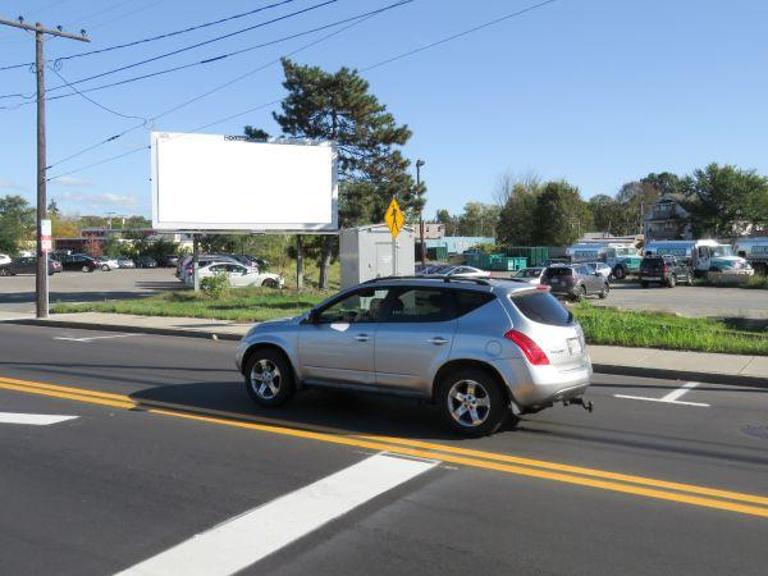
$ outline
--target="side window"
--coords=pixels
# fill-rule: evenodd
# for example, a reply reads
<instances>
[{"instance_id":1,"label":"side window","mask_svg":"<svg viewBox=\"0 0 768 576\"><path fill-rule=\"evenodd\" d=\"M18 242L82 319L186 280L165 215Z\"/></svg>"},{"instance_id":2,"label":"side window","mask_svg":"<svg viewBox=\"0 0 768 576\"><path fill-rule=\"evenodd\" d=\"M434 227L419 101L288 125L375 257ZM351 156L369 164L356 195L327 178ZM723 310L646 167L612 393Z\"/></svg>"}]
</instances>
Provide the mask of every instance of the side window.
<instances>
[{"instance_id":1,"label":"side window","mask_svg":"<svg viewBox=\"0 0 768 576\"><path fill-rule=\"evenodd\" d=\"M226 270L226 266L224 265L214 265L209 268L210 271L214 273L225 272Z\"/></svg>"},{"instance_id":2,"label":"side window","mask_svg":"<svg viewBox=\"0 0 768 576\"><path fill-rule=\"evenodd\" d=\"M494 296L488 292L465 291L458 290L454 292L455 304L455 316L460 317L471 312L480 307L493 300Z\"/></svg>"},{"instance_id":3,"label":"side window","mask_svg":"<svg viewBox=\"0 0 768 576\"><path fill-rule=\"evenodd\" d=\"M382 319L383 307L389 293L389 289L365 289L356 292L322 310L317 317L320 324L378 322Z\"/></svg>"},{"instance_id":4,"label":"side window","mask_svg":"<svg viewBox=\"0 0 768 576\"><path fill-rule=\"evenodd\" d=\"M426 322L438 322L450 320L455 316L453 312L453 300L451 292L445 289L423 288L411 288L400 292L385 303L385 321L401 323Z\"/></svg>"}]
</instances>

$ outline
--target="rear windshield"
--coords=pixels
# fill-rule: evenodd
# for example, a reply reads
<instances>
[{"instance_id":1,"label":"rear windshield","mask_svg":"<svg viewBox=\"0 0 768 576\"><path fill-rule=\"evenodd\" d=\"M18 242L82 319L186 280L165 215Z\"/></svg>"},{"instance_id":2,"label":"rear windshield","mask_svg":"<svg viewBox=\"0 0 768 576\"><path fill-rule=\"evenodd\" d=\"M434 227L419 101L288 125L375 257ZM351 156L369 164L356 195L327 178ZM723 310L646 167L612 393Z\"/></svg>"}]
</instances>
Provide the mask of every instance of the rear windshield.
<instances>
[{"instance_id":1,"label":"rear windshield","mask_svg":"<svg viewBox=\"0 0 768 576\"><path fill-rule=\"evenodd\" d=\"M573 272L571 268L563 267L555 267L551 268L548 268L545 273L546 275L551 277L560 276L570 276Z\"/></svg>"},{"instance_id":2,"label":"rear windshield","mask_svg":"<svg viewBox=\"0 0 768 576\"><path fill-rule=\"evenodd\" d=\"M573 319L572 314L564 308L560 302L548 292L541 291L527 294L511 298L512 302L523 315L530 320L540 323L557 326L565 326L571 323Z\"/></svg>"},{"instance_id":3,"label":"rear windshield","mask_svg":"<svg viewBox=\"0 0 768 576\"><path fill-rule=\"evenodd\" d=\"M646 258L642 260L641 265L642 268L651 268L662 267L665 261L661 258Z\"/></svg>"}]
</instances>

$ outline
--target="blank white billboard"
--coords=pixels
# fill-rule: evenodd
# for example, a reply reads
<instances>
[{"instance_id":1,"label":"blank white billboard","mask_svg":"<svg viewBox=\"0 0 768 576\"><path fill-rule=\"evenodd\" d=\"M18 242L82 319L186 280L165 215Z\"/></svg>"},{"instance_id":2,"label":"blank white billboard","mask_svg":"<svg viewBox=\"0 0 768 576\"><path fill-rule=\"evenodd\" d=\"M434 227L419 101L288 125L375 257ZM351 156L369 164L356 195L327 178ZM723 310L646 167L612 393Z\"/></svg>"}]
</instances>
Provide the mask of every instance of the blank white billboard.
<instances>
[{"instance_id":1,"label":"blank white billboard","mask_svg":"<svg viewBox=\"0 0 768 576\"><path fill-rule=\"evenodd\" d=\"M264 143L220 135L152 132L153 227L157 229L188 230L239 230L334 231L338 229L336 159L335 148L329 143L309 144Z\"/></svg>"}]
</instances>

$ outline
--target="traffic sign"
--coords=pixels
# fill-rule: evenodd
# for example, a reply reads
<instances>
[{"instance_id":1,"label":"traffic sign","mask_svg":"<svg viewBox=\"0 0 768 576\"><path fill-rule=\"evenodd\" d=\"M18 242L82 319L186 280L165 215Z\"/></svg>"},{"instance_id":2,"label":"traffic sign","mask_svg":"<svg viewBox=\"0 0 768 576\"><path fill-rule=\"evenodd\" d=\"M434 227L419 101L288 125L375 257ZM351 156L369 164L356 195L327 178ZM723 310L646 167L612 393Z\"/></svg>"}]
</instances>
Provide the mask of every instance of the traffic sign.
<instances>
[{"instance_id":1,"label":"traffic sign","mask_svg":"<svg viewBox=\"0 0 768 576\"><path fill-rule=\"evenodd\" d=\"M385 221L394 239L397 237L403 228L405 223L405 216L400 208L399 204L395 198L393 198L386 211L385 216Z\"/></svg>"},{"instance_id":2,"label":"traffic sign","mask_svg":"<svg viewBox=\"0 0 768 576\"><path fill-rule=\"evenodd\" d=\"M52 239L52 231L51 220L47 219L43 219L41 222L41 236L42 252L50 252L53 250Z\"/></svg>"}]
</instances>

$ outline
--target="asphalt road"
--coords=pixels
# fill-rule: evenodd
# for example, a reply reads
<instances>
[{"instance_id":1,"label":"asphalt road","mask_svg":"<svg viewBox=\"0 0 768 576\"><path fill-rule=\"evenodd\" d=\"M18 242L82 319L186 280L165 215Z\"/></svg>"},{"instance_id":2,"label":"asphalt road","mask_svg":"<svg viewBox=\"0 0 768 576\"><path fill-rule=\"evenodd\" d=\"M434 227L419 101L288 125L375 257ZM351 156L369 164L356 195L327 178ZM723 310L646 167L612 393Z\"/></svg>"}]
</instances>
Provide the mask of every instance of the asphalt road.
<instances>
[{"instance_id":1,"label":"asphalt road","mask_svg":"<svg viewBox=\"0 0 768 576\"><path fill-rule=\"evenodd\" d=\"M591 415L577 407L557 408L524 418L520 426L477 441L446 436L433 408L408 401L315 391L303 392L288 407L268 412L251 406L232 363L233 343L0 324L0 572L11 574L107 574L129 569L146 560L162 567L178 544L193 568L174 573L232 573L223 567L241 560L246 574L487 574L682 575L765 574L768 563L768 396L765 390L704 385L681 390L682 382L598 376L589 394L597 407ZM8 413L77 416L46 427L4 423ZM621 398L615 395L660 399L675 393L675 403ZM424 467L410 476L401 470L410 466ZM375 486L390 479L393 486L379 490ZM377 453L390 452L381 467Z\"/></svg>"}]
</instances>

